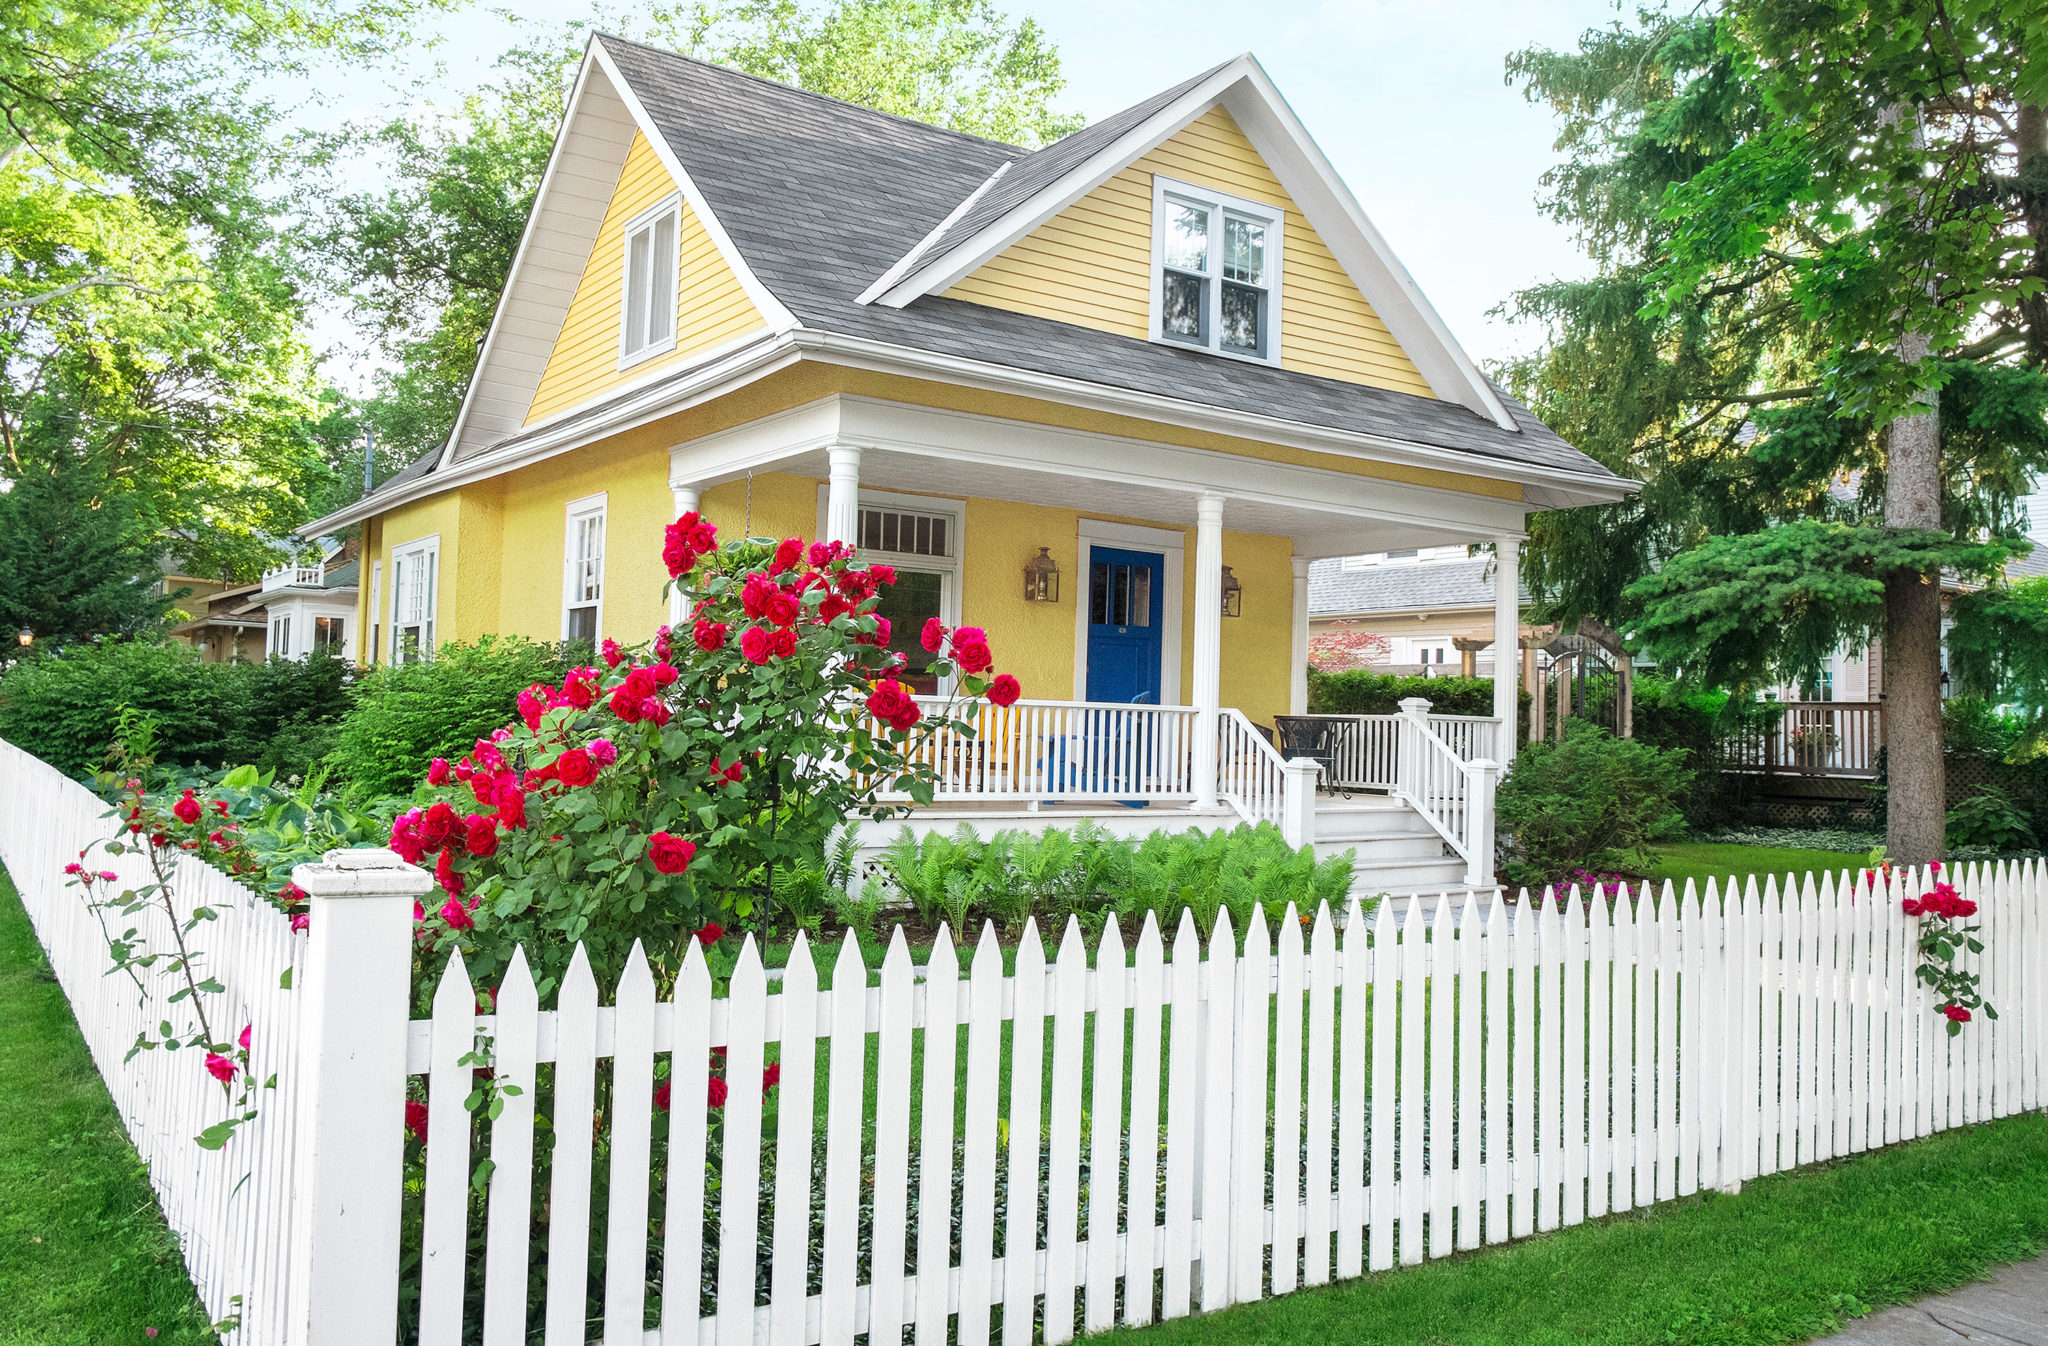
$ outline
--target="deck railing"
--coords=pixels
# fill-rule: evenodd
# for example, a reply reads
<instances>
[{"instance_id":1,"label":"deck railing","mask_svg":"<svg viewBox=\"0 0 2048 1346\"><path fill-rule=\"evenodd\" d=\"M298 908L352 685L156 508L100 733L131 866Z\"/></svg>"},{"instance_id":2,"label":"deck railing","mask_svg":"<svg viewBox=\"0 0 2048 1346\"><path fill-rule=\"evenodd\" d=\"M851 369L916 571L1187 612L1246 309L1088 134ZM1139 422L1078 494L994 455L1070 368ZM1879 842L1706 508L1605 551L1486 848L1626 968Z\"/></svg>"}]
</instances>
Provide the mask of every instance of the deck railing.
<instances>
[{"instance_id":1,"label":"deck railing","mask_svg":"<svg viewBox=\"0 0 2048 1346\"><path fill-rule=\"evenodd\" d=\"M922 743L913 757L932 768L939 779L934 799L950 801L1183 801L1193 799L1192 738L1197 713L1192 707L1022 700L1009 707L977 706L960 715L976 727L973 736L943 729ZM940 697L919 697L928 713L956 704ZM901 792L887 792L884 798L903 799Z\"/></svg>"},{"instance_id":2,"label":"deck railing","mask_svg":"<svg viewBox=\"0 0 2048 1346\"><path fill-rule=\"evenodd\" d=\"M1728 769L1773 774L1859 778L1875 778L1877 758L1884 741L1881 702L1785 702L1781 719L1769 728L1747 729L1723 739L1723 751Z\"/></svg>"},{"instance_id":3,"label":"deck railing","mask_svg":"<svg viewBox=\"0 0 2048 1346\"><path fill-rule=\"evenodd\" d=\"M1248 822L1282 824L1286 801L1285 760L1240 711L1228 708L1220 714L1218 728L1218 795Z\"/></svg>"},{"instance_id":4,"label":"deck railing","mask_svg":"<svg viewBox=\"0 0 2048 1346\"><path fill-rule=\"evenodd\" d=\"M1394 790L1397 784L1398 746L1402 716L1398 715L1340 715L1303 717L1332 725L1330 747L1325 764L1328 788ZM1433 715L1425 717L1429 726L1463 761L1481 758L1499 760L1495 745L1498 722L1488 717Z\"/></svg>"},{"instance_id":5,"label":"deck railing","mask_svg":"<svg viewBox=\"0 0 2048 1346\"><path fill-rule=\"evenodd\" d=\"M1458 744L1439 733L1428 716L1429 702L1418 697L1402 701L1395 796L1413 806L1467 865L1467 884L1474 889L1494 884L1494 798L1501 768L1495 760L1463 756ZM1476 742L1478 735L1465 735L1465 743Z\"/></svg>"}]
</instances>

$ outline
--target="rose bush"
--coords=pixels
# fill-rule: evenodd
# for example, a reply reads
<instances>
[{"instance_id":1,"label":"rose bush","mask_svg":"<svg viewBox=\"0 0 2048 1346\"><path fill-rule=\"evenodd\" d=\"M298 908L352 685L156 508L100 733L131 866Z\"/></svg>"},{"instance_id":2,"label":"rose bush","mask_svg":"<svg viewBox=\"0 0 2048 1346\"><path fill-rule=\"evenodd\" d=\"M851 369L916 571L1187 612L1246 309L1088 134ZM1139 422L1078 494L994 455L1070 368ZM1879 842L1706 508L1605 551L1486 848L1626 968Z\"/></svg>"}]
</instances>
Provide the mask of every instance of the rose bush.
<instances>
[{"instance_id":1,"label":"rose bush","mask_svg":"<svg viewBox=\"0 0 2048 1346\"><path fill-rule=\"evenodd\" d=\"M571 669L559 684L536 683L518 694L518 718L480 739L459 761L434 760L415 806L393 822L389 843L407 860L433 868L443 899L420 910L420 941L432 964L458 946L478 983L495 986L516 946L524 946L544 998L551 993L581 941L602 985L616 979L635 940L644 946L662 984L673 980L690 935L714 923L764 929L775 870L817 861L831 833L849 819L890 817L908 806L881 798L889 789L929 803L936 779L919 746L940 729L971 737L976 703L1012 704L1022 692L1013 676L997 674L985 631L931 622L922 634L932 673L957 684L953 698L929 710L901 682L908 661L887 652L888 625L874 610L896 574L839 543L754 539L719 543L714 527L692 512L667 528L662 555L688 617L679 631L663 628L645 648L602 642L598 665Z\"/></svg>"},{"instance_id":2,"label":"rose bush","mask_svg":"<svg viewBox=\"0 0 2048 1346\"><path fill-rule=\"evenodd\" d=\"M1956 965L1961 952L1981 953L1986 946L1976 937L1982 926L1953 924L1977 914L1977 902L1963 897L1953 884L1938 879L1942 867L1937 861L1930 866L1930 873L1938 878L1930 890L1919 897L1902 899L1902 911L1919 920L1918 948L1920 953L1919 978L1936 994L1938 1012L1947 1020L1947 1030L1952 1037L1980 1010L1988 1020L1997 1020L1997 1010L1981 999L1980 976Z\"/></svg>"}]
</instances>

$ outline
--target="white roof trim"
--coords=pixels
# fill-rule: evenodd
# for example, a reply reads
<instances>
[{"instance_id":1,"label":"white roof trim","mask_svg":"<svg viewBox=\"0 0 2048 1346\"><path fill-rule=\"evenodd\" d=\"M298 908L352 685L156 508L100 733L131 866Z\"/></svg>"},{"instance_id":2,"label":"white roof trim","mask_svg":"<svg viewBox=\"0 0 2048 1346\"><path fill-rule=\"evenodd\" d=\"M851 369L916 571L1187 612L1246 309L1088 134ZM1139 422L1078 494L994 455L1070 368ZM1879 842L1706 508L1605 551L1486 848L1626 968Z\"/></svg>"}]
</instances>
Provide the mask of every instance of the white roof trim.
<instances>
[{"instance_id":1,"label":"white roof trim","mask_svg":"<svg viewBox=\"0 0 2048 1346\"><path fill-rule=\"evenodd\" d=\"M935 256L923 256L929 237L864 294L861 300L901 308L918 297L943 291L1198 118L1217 102L1226 107L1438 397L1458 403L1513 432L1521 429L1508 408L1457 341L1254 57L1245 53L976 234Z\"/></svg>"},{"instance_id":2,"label":"white roof trim","mask_svg":"<svg viewBox=\"0 0 2048 1346\"><path fill-rule=\"evenodd\" d=\"M1006 160L968 196L964 199L921 240L857 298L856 303L870 305L893 286L919 262L930 245L989 191L1016 161Z\"/></svg>"}]
</instances>

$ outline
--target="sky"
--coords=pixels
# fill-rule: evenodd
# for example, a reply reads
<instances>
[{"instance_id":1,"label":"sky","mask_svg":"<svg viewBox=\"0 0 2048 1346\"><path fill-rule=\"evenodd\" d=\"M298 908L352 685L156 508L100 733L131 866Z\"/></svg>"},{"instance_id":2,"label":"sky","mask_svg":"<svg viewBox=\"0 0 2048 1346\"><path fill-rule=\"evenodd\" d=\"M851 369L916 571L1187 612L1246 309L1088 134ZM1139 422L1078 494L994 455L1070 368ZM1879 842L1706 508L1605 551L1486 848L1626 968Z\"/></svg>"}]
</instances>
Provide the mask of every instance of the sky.
<instances>
[{"instance_id":1,"label":"sky","mask_svg":"<svg viewBox=\"0 0 2048 1346\"><path fill-rule=\"evenodd\" d=\"M1539 176L1553 160L1554 115L1504 83L1504 57L1526 45L1569 46L1582 31L1618 17L1611 0L1265 0L997 0L1012 13L1034 15L1059 51L1069 84L1054 106L1096 120L1245 50L1255 54L1459 340L1481 362L1527 350L1535 336L1487 313L1516 289L1552 277L1585 275L1590 268L1566 231L1538 213ZM320 80L320 101L303 109L303 120L320 125L390 115L414 96L403 86L425 74L448 100L489 78L491 60L520 36L514 22L477 6L435 21L439 45L411 67L379 79ZM559 23L586 11L579 7L514 0L503 11L532 20ZM321 345L348 346L346 321L329 312L315 326ZM329 371L350 387L350 358L337 349Z\"/></svg>"}]
</instances>

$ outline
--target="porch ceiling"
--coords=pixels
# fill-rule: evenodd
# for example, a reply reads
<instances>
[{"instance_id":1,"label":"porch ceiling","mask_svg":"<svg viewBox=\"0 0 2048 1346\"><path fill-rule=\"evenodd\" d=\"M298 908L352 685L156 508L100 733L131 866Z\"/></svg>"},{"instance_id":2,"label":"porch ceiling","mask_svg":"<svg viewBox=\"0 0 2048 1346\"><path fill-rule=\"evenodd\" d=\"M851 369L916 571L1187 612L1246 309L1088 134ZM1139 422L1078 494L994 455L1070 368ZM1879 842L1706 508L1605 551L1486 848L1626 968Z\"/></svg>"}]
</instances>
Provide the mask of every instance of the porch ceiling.
<instances>
[{"instance_id":1,"label":"porch ceiling","mask_svg":"<svg viewBox=\"0 0 2048 1346\"><path fill-rule=\"evenodd\" d=\"M853 444L861 448L860 485L880 490L1013 501L1183 528L1195 527L1197 501L1206 491L1224 495L1223 524L1226 530L1288 537L1298 556L1321 557L1469 542L1522 533L1523 502L1111 436L842 396L672 450L672 482L704 487L766 469L825 478L830 446Z\"/></svg>"}]
</instances>

